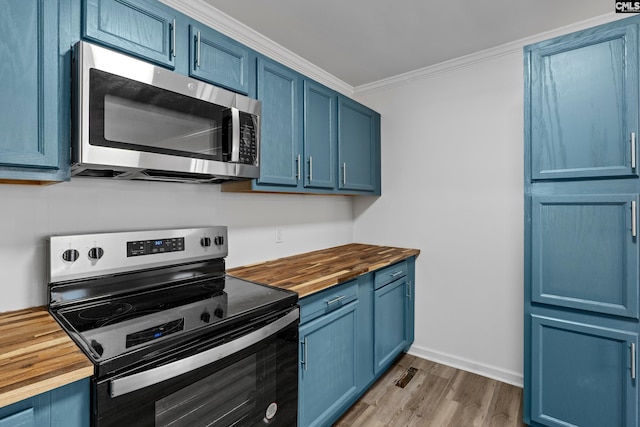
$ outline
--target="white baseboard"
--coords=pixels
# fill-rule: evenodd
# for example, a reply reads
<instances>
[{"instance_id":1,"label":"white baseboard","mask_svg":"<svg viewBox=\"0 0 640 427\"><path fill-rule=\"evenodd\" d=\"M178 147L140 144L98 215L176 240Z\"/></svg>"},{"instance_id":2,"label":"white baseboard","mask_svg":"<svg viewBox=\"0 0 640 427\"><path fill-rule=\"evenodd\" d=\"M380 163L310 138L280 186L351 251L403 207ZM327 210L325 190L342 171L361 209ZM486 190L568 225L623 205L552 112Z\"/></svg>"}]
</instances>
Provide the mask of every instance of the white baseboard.
<instances>
[{"instance_id":1,"label":"white baseboard","mask_svg":"<svg viewBox=\"0 0 640 427\"><path fill-rule=\"evenodd\" d=\"M490 378L522 388L523 386L523 377L521 373L514 372L493 366L479 363L459 357L423 347L413 345L409 350L408 353L415 356L459 369Z\"/></svg>"}]
</instances>

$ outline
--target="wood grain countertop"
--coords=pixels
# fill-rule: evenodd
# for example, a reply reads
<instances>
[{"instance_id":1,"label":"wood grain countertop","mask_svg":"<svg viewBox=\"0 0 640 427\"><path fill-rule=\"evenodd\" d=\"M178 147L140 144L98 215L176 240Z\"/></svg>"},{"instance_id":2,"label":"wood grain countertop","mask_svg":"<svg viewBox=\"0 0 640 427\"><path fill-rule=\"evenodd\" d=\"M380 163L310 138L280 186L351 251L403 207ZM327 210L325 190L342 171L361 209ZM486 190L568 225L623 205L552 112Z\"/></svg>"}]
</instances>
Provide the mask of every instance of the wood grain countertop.
<instances>
[{"instance_id":1,"label":"wood grain countertop","mask_svg":"<svg viewBox=\"0 0 640 427\"><path fill-rule=\"evenodd\" d=\"M228 274L244 279L297 292L300 298L310 295L374 270L381 268L410 257L419 255L420 251L416 249L410 249L354 243L277 259L226 270Z\"/></svg>"},{"instance_id":2,"label":"wood grain countertop","mask_svg":"<svg viewBox=\"0 0 640 427\"><path fill-rule=\"evenodd\" d=\"M94 370L93 365L44 307L35 307L17 311L0 313L0 408L93 375Z\"/></svg>"}]
</instances>

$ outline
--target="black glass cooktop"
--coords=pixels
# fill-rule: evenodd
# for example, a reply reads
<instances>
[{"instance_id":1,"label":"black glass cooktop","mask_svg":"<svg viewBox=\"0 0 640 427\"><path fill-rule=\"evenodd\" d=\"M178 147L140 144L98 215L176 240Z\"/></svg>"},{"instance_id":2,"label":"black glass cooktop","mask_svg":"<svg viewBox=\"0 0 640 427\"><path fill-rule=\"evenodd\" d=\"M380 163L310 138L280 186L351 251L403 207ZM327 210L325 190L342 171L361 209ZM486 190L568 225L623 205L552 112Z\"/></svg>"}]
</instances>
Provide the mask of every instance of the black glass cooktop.
<instances>
[{"instance_id":1,"label":"black glass cooktop","mask_svg":"<svg viewBox=\"0 0 640 427\"><path fill-rule=\"evenodd\" d=\"M186 283L169 284L154 288L122 295L95 299L90 302L74 304L58 308L52 312L69 331L75 339L81 341L85 349L95 362L115 357L165 339L172 338L201 329L203 330L232 319L240 318L249 313L256 314L281 301L291 300L294 305L298 297L290 292L275 288L250 282L230 276L222 276L191 280Z\"/></svg>"}]
</instances>

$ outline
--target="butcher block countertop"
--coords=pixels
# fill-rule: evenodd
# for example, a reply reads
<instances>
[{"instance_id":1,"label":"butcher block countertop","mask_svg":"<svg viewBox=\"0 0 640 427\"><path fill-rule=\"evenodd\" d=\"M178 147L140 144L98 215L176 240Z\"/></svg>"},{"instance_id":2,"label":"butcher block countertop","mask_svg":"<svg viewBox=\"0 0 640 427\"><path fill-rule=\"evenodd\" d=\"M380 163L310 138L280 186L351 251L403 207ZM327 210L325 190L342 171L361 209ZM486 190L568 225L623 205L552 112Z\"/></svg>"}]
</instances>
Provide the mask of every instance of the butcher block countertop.
<instances>
[{"instance_id":1,"label":"butcher block countertop","mask_svg":"<svg viewBox=\"0 0 640 427\"><path fill-rule=\"evenodd\" d=\"M349 244L240 267L229 269L226 273L240 278L297 292L300 298L310 295L367 273L419 254L419 250L354 243Z\"/></svg>"},{"instance_id":2,"label":"butcher block countertop","mask_svg":"<svg viewBox=\"0 0 640 427\"><path fill-rule=\"evenodd\" d=\"M84 354L61 328L43 306L16 311L0 313L0 408L93 375L93 365Z\"/></svg>"}]
</instances>

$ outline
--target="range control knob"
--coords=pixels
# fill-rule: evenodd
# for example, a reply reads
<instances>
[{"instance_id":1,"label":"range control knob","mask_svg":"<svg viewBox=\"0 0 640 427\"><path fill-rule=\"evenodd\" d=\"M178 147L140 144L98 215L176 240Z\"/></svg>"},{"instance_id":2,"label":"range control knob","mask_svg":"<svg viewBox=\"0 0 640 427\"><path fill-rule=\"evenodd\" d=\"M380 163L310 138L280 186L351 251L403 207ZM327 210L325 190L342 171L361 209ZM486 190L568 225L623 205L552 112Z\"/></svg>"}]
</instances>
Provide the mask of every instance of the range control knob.
<instances>
[{"instance_id":1,"label":"range control knob","mask_svg":"<svg viewBox=\"0 0 640 427\"><path fill-rule=\"evenodd\" d=\"M102 248L98 247L94 247L89 250L88 255L89 258L95 260L99 260L104 255L104 251Z\"/></svg>"},{"instance_id":2,"label":"range control knob","mask_svg":"<svg viewBox=\"0 0 640 427\"><path fill-rule=\"evenodd\" d=\"M214 312L214 315L219 318L222 319L224 316L224 312L221 308L217 308Z\"/></svg>"},{"instance_id":3,"label":"range control knob","mask_svg":"<svg viewBox=\"0 0 640 427\"><path fill-rule=\"evenodd\" d=\"M209 323L211 318L211 316L209 312L206 311L201 314L200 319L205 323Z\"/></svg>"},{"instance_id":4,"label":"range control knob","mask_svg":"<svg viewBox=\"0 0 640 427\"><path fill-rule=\"evenodd\" d=\"M65 251L64 251L62 255L62 259L65 261L70 262L75 262L79 257L79 253L77 250L73 249L69 249Z\"/></svg>"},{"instance_id":5,"label":"range control knob","mask_svg":"<svg viewBox=\"0 0 640 427\"><path fill-rule=\"evenodd\" d=\"M215 236L214 241L215 245L220 246L224 244L224 237L219 235L220 236Z\"/></svg>"},{"instance_id":6,"label":"range control knob","mask_svg":"<svg viewBox=\"0 0 640 427\"><path fill-rule=\"evenodd\" d=\"M100 356L104 353L104 349L103 346L94 339L92 339L90 343L90 345L98 354Z\"/></svg>"},{"instance_id":7,"label":"range control knob","mask_svg":"<svg viewBox=\"0 0 640 427\"><path fill-rule=\"evenodd\" d=\"M208 237L203 237L200 242L202 247L207 247L211 246L211 239Z\"/></svg>"}]
</instances>

